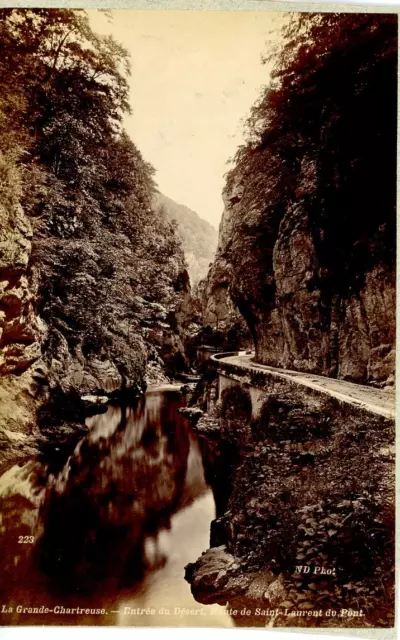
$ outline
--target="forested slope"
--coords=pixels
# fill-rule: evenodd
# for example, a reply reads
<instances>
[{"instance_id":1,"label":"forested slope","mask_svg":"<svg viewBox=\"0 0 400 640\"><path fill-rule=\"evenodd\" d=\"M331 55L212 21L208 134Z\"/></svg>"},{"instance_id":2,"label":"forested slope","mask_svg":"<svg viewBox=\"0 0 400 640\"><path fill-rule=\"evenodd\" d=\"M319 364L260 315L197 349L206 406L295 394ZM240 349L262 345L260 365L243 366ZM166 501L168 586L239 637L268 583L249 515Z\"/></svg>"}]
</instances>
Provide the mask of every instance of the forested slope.
<instances>
[{"instance_id":1,"label":"forested slope","mask_svg":"<svg viewBox=\"0 0 400 640\"><path fill-rule=\"evenodd\" d=\"M44 428L69 419L67 396L131 386L142 390L146 378L159 379L185 365L176 313L189 288L182 247L173 226L151 207L155 190L154 171L122 129L122 117L128 110L129 59L125 50L110 37L101 37L92 32L85 12L53 9L22 10L4 9L0 10L0 194L1 348L0 377L5 448L16 438L29 442L20 430L36 429L35 411L42 405ZM19 406L13 415L13 402Z\"/></svg>"},{"instance_id":2,"label":"forested slope","mask_svg":"<svg viewBox=\"0 0 400 640\"><path fill-rule=\"evenodd\" d=\"M154 198L155 207L166 219L177 223L177 232L181 238L192 286L196 284L207 275L210 264L214 258L218 240L217 233L213 226L205 220L200 217L196 212L183 205L177 203L170 198L159 192L156 192Z\"/></svg>"}]
</instances>

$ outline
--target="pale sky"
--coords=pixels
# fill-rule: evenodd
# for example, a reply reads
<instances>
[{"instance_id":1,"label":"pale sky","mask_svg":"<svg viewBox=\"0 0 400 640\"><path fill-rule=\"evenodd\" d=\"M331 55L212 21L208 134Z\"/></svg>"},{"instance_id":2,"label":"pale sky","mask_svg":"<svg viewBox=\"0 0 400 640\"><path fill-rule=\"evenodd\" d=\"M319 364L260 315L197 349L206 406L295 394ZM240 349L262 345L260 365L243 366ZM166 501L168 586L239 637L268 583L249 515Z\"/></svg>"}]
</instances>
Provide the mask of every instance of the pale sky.
<instances>
[{"instance_id":1,"label":"pale sky","mask_svg":"<svg viewBox=\"0 0 400 640\"><path fill-rule=\"evenodd\" d=\"M264 11L186 11L118 10L112 12L113 20L111 24L95 11L88 11L95 31L111 34L127 48L131 55L132 75L130 79L132 116L126 119L125 127L147 161L151 162L157 171L155 178L160 190L174 200L191 208L217 228L223 209L221 194L228 160L243 141L243 121L260 92L261 87L269 82L269 68L261 63L261 54L266 52L265 42L271 37L269 31L280 22L283 14Z\"/></svg>"}]
</instances>

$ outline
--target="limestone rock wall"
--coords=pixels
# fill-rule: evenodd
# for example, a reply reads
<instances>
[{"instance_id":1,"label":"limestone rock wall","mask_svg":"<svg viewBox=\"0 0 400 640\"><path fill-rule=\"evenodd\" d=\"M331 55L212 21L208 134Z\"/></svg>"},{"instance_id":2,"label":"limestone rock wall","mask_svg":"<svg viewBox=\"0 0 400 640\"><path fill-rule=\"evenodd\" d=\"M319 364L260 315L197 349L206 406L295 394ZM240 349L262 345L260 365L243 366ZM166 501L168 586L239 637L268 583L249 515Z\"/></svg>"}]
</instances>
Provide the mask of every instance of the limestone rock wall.
<instances>
[{"instance_id":1,"label":"limestone rock wall","mask_svg":"<svg viewBox=\"0 0 400 640\"><path fill-rule=\"evenodd\" d=\"M271 82L262 90L246 123L246 143L238 150L226 180L224 213L220 228L216 260L209 276L215 287L228 281L231 299L245 319L254 340L257 360L262 363L382 386L393 383L395 330L396 199L397 59L398 38L396 21L390 16L332 14L312 19L304 17L305 22L283 37L282 50L277 53ZM308 21L311 26L308 47L301 46L297 28L306 30Z\"/></svg>"},{"instance_id":2,"label":"limestone rock wall","mask_svg":"<svg viewBox=\"0 0 400 640\"><path fill-rule=\"evenodd\" d=\"M390 223L378 219L375 226L360 224L356 234L348 229L333 229L332 220L316 216L310 205L314 186L308 175L299 174L298 198L274 217L259 207L250 207L244 191L235 186L225 191L225 208L220 229L220 241L216 259L208 276L208 309L216 305L218 296L211 293L222 290L229 295L245 319L255 343L257 361L265 364L383 386L393 383L395 356L395 271L394 254L388 237ZM338 233L350 240L335 253L335 237Z\"/></svg>"},{"instance_id":3,"label":"limestone rock wall","mask_svg":"<svg viewBox=\"0 0 400 640\"><path fill-rule=\"evenodd\" d=\"M36 286L34 277L28 273L29 260L31 252L32 228L29 220L19 205L0 206L0 374L22 373L36 360L40 357L40 329L38 320L34 312L34 293Z\"/></svg>"},{"instance_id":4,"label":"limestone rock wall","mask_svg":"<svg viewBox=\"0 0 400 640\"><path fill-rule=\"evenodd\" d=\"M37 279L30 269L30 259L32 247L32 228L30 222L20 205L5 198L0 201L0 418L1 426L0 439L1 447L0 464L16 460L36 451L37 440L36 423L36 411L39 403L40 389L36 382L35 377L43 363L41 359L41 341L45 334L44 327L35 313L34 298L37 287Z\"/></svg>"}]
</instances>

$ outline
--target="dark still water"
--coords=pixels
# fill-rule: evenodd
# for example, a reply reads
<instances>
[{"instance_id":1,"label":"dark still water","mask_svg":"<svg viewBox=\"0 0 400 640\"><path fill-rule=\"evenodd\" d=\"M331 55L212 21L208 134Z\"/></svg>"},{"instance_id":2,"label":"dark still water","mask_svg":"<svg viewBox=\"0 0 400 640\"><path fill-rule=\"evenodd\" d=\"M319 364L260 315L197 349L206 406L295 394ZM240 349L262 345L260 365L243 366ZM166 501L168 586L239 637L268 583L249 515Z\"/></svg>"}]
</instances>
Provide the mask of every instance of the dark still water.
<instances>
[{"instance_id":1,"label":"dark still water","mask_svg":"<svg viewBox=\"0 0 400 640\"><path fill-rule=\"evenodd\" d=\"M193 598L184 577L184 567L209 547L209 524L215 516L215 506L211 491L205 483L201 456L196 438L187 421L177 411L185 402L178 390L169 387L150 390L135 406L109 407L107 413L88 418L89 432L78 444L58 476L47 477L45 465L33 461L9 469L0 479L1 525L2 542L0 559L4 569L1 574L0 624L82 624L152 626L231 626L232 622L223 607L199 605Z\"/></svg>"}]
</instances>

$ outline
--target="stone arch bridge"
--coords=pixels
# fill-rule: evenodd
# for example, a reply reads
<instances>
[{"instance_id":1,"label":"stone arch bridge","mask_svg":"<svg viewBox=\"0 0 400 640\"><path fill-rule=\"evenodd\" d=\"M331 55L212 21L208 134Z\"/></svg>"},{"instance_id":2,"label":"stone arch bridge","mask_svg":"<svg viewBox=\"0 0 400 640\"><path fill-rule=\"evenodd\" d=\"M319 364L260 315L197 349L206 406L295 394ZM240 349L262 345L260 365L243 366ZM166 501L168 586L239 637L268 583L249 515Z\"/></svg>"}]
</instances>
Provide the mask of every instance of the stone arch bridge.
<instances>
[{"instance_id":1,"label":"stone arch bridge","mask_svg":"<svg viewBox=\"0 0 400 640\"><path fill-rule=\"evenodd\" d=\"M247 352L228 352L211 355L210 359L218 374L218 398L225 389L239 385L249 391L252 405L252 414L254 418L258 417L262 406L267 394L285 394L295 390L297 396L301 392L308 397L313 396L319 400L322 396L335 398L341 403L349 405L354 409L362 413L379 415L385 418L395 419L395 397L393 389L380 389L313 374L281 369L259 364L253 361L254 354Z\"/></svg>"}]
</instances>

